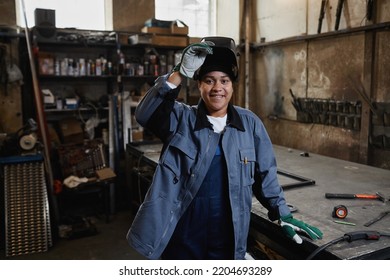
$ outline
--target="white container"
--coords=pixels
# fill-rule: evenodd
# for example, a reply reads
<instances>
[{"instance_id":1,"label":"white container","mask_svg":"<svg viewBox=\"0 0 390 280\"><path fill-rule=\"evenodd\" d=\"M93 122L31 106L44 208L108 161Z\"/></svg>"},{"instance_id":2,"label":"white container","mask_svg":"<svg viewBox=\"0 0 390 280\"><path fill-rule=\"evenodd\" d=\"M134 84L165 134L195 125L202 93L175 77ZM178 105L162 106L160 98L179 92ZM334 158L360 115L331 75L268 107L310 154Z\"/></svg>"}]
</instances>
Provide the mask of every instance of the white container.
<instances>
[{"instance_id":1,"label":"white container","mask_svg":"<svg viewBox=\"0 0 390 280\"><path fill-rule=\"evenodd\" d=\"M101 76L102 74L102 63L101 59L96 59L96 66L95 70L96 72L96 76Z\"/></svg>"},{"instance_id":2,"label":"white container","mask_svg":"<svg viewBox=\"0 0 390 280\"><path fill-rule=\"evenodd\" d=\"M79 75L81 76L85 76L86 74L86 67L85 60L84 58L80 58L79 61Z\"/></svg>"}]
</instances>

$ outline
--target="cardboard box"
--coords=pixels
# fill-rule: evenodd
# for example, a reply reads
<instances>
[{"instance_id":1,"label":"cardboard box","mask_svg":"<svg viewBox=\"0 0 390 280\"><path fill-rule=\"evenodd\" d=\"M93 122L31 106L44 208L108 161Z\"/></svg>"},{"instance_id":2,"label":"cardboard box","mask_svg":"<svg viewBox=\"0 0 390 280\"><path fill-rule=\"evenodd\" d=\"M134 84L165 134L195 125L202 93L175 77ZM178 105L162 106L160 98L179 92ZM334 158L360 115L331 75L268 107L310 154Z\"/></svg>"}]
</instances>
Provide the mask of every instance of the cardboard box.
<instances>
[{"instance_id":1,"label":"cardboard box","mask_svg":"<svg viewBox=\"0 0 390 280\"><path fill-rule=\"evenodd\" d=\"M152 44L157 46L161 46L180 47L184 47L188 46L188 37L186 36L179 36L159 35L153 35L152 40Z\"/></svg>"},{"instance_id":2,"label":"cardboard box","mask_svg":"<svg viewBox=\"0 0 390 280\"><path fill-rule=\"evenodd\" d=\"M151 27L145 26L140 30L144 33L156 34L171 35L184 35L184 36L188 35L188 26L178 27L180 26L175 25L171 25L170 28L160 27Z\"/></svg>"},{"instance_id":3,"label":"cardboard box","mask_svg":"<svg viewBox=\"0 0 390 280\"><path fill-rule=\"evenodd\" d=\"M128 44L132 45L141 44L152 44L152 35L150 34L133 34L135 35L130 35L128 38Z\"/></svg>"},{"instance_id":4,"label":"cardboard box","mask_svg":"<svg viewBox=\"0 0 390 280\"><path fill-rule=\"evenodd\" d=\"M96 174L99 180L106 180L111 179L116 177L116 175L113 170L109 167L104 168L99 170L96 170Z\"/></svg>"},{"instance_id":5,"label":"cardboard box","mask_svg":"<svg viewBox=\"0 0 390 280\"><path fill-rule=\"evenodd\" d=\"M80 122L77 120L73 118L68 118L70 119L64 119L60 121L60 127L63 143L66 144L73 143L78 144L82 144L84 141L84 133Z\"/></svg>"},{"instance_id":6,"label":"cardboard box","mask_svg":"<svg viewBox=\"0 0 390 280\"><path fill-rule=\"evenodd\" d=\"M162 34L171 34L171 30L170 28L158 27L151 27L145 26L140 30L144 33Z\"/></svg>"},{"instance_id":7,"label":"cardboard box","mask_svg":"<svg viewBox=\"0 0 390 280\"><path fill-rule=\"evenodd\" d=\"M201 39L203 38L199 37L189 37L189 44L197 43L201 42Z\"/></svg>"},{"instance_id":8,"label":"cardboard box","mask_svg":"<svg viewBox=\"0 0 390 280\"><path fill-rule=\"evenodd\" d=\"M118 33L118 40L121 45L125 45L129 44L129 38L130 34L128 33Z\"/></svg>"},{"instance_id":9,"label":"cardboard box","mask_svg":"<svg viewBox=\"0 0 390 280\"><path fill-rule=\"evenodd\" d=\"M129 36L129 44L132 45L142 44L149 45L163 46L174 47L186 47L188 44L188 37L186 36L163 35L162 35L161 35L145 33L143 34L137 34Z\"/></svg>"},{"instance_id":10,"label":"cardboard box","mask_svg":"<svg viewBox=\"0 0 390 280\"><path fill-rule=\"evenodd\" d=\"M132 133L132 141L134 142L138 142L143 140L143 130L133 130Z\"/></svg>"},{"instance_id":11,"label":"cardboard box","mask_svg":"<svg viewBox=\"0 0 390 280\"><path fill-rule=\"evenodd\" d=\"M176 25L172 25L171 28L171 33L177 35L188 35L189 30L187 26L180 27Z\"/></svg>"}]
</instances>

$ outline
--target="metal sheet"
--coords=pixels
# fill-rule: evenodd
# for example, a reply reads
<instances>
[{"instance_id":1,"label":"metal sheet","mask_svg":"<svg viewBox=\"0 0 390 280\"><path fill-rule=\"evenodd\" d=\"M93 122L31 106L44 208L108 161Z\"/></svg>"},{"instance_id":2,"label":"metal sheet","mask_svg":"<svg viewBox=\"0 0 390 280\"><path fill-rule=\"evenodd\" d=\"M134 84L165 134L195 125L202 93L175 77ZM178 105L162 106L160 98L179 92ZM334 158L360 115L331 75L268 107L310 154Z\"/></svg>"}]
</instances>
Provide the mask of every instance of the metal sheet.
<instances>
[{"instance_id":1,"label":"metal sheet","mask_svg":"<svg viewBox=\"0 0 390 280\"><path fill-rule=\"evenodd\" d=\"M13 256L47 251L52 245L52 240L50 222L49 207L43 160L37 161L37 157L19 157L19 162L14 158L9 163L4 165L4 184L5 206L5 224L6 246L6 256Z\"/></svg>"}]
</instances>

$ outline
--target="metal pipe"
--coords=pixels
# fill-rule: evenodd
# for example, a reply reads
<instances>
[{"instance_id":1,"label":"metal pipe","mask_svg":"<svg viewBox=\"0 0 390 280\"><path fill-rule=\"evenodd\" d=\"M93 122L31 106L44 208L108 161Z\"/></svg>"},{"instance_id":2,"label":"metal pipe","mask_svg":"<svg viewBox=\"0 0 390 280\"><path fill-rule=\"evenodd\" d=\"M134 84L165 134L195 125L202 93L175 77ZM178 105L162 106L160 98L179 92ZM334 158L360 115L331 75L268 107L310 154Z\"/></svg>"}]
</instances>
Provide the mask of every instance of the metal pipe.
<instances>
[{"instance_id":1,"label":"metal pipe","mask_svg":"<svg viewBox=\"0 0 390 280\"><path fill-rule=\"evenodd\" d=\"M343 30L329 32L318 34L299 36L269 42L252 44L252 49L258 50L256 49L262 50L268 46L276 46L285 44L289 44L297 42L307 41L332 37L344 36L356 33L369 31L380 30L386 30L390 29L390 22L386 22L384 23L377 24L366 26L356 27Z\"/></svg>"},{"instance_id":2,"label":"metal pipe","mask_svg":"<svg viewBox=\"0 0 390 280\"><path fill-rule=\"evenodd\" d=\"M338 3L336 12L335 29L336 30L338 30L341 16L343 6L344 2L344 0L338 0Z\"/></svg>"},{"instance_id":3,"label":"metal pipe","mask_svg":"<svg viewBox=\"0 0 390 280\"><path fill-rule=\"evenodd\" d=\"M250 5L251 1L249 0L245 0L244 13L245 11L245 108L249 109L249 75L250 69L249 65L250 47L249 36L250 38L250 18L249 20Z\"/></svg>"},{"instance_id":4,"label":"metal pipe","mask_svg":"<svg viewBox=\"0 0 390 280\"><path fill-rule=\"evenodd\" d=\"M50 152L49 147L50 145L48 137L47 125L45 116L44 111L43 103L39 86L36 70L35 61L32 52L30 37L27 20L26 11L24 1L25 0L21 0L25 23L25 33L28 52L31 71L33 84L34 94L34 98L37 112L38 124L39 130L41 135L44 151L44 160L46 172L48 183L48 188L51 194L54 194L53 187L53 176L50 158ZM56 206L55 201L53 201L54 205L55 216L58 217L58 211Z\"/></svg>"}]
</instances>

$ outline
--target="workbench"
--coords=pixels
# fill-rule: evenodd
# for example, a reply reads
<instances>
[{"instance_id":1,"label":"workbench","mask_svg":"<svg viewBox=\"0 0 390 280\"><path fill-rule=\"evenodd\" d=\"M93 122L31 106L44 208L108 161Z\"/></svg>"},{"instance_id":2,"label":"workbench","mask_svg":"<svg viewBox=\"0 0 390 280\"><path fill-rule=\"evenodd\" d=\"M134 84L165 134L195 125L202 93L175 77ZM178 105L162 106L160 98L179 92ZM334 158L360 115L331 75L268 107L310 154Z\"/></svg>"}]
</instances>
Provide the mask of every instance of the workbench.
<instances>
[{"instance_id":1,"label":"workbench","mask_svg":"<svg viewBox=\"0 0 390 280\"><path fill-rule=\"evenodd\" d=\"M248 251L257 259L305 259L321 247L327 247L311 258L314 259L390 259L390 236L382 236L377 240L360 239L355 241L347 241L333 242L349 233L359 231L372 231L390 235L390 214L368 227L364 226L365 223L378 216L381 212L390 210L390 171L369 166L305 152L285 147L274 145L274 149L278 165L278 178L285 192L286 199L292 210L295 218L317 227L324 233L324 239L313 241L303 235L304 242L299 245L286 237L281 230L278 224L269 220L267 216L267 210L253 197L251 225L248 241ZM158 162L162 145L159 143L127 144L126 155L126 162L128 177L128 186L133 194L131 200L136 206L141 203L153 176L154 169ZM357 193L375 194L377 191L386 197L386 203L376 199L333 199L325 198L325 193ZM349 213L344 219L333 218L332 214L334 207L344 205ZM335 223L337 221L346 224Z\"/></svg>"}]
</instances>

